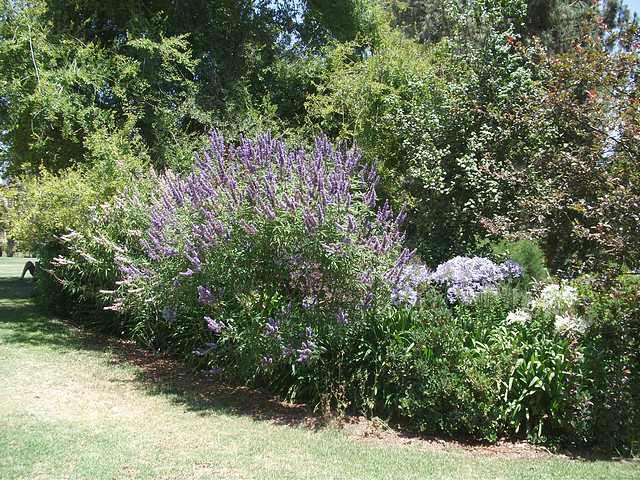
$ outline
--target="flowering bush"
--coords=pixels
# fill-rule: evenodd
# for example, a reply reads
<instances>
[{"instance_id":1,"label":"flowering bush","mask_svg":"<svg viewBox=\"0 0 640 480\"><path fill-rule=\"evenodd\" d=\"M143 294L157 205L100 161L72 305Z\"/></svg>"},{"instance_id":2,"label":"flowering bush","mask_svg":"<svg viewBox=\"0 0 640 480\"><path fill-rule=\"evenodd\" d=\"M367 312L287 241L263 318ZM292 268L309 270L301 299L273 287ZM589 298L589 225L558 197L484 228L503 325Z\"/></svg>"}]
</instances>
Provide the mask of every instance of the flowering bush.
<instances>
[{"instance_id":1,"label":"flowering bush","mask_svg":"<svg viewBox=\"0 0 640 480\"><path fill-rule=\"evenodd\" d=\"M197 159L192 170L182 177L170 172L131 179L127 188L110 201L88 208L81 228L56 233L41 264L69 297L101 310L106 316L89 316L144 343L183 356L212 375L232 375L264 385L288 398L383 416L403 416L417 429L429 433L463 434L493 440L504 434L524 434L539 441L553 434L574 441L592 442L607 417L619 422L612 430L617 442L638 443L632 428L626 428L612 411L619 405L637 405L638 392L631 384L638 369L634 346L637 313L631 302L578 302L578 291L566 282L541 286L531 301L522 269L506 251L497 263L482 257L455 257L431 272L403 248L402 213L394 217L388 204L376 200L377 172L360 164L358 149L333 146L320 137L311 153L288 149L267 135L231 146L214 132L210 146ZM610 343L610 326L621 333ZM579 310L594 327L577 315Z\"/></svg>"},{"instance_id":2,"label":"flowering bush","mask_svg":"<svg viewBox=\"0 0 640 480\"><path fill-rule=\"evenodd\" d=\"M112 293L119 276L115 258L126 253L132 255L140 251L139 243L142 233L140 229L145 223L144 211L149 192L149 187L154 181L153 173L145 180L135 179L135 189L130 187L111 201L90 207L85 223L78 230L68 229L65 234L55 235L46 248L41 251L40 258L45 274L40 280L39 285L45 295L54 299L66 309L72 307L82 313L91 310L90 316L101 329L122 333L124 319L117 316L107 310L120 312L121 303L112 304L108 294Z\"/></svg>"},{"instance_id":3,"label":"flowering bush","mask_svg":"<svg viewBox=\"0 0 640 480\"><path fill-rule=\"evenodd\" d=\"M530 305L532 309L538 309L554 316L555 320L554 325L557 332L563 334L574 332L584 333L590 324L584 319L577 315L576 308L578 301L578 294L577 289L569 285L565 281L560 284L549 284L543 287L539 295L532 300Z\"/></svg>"},{"instance_id":4,"label":"flowering bush","mask_svg":"<svg viewBox=\"0 0 640 480\"><path fill-rule=\"evenodd\" d=\"M147 324L151 315L177 343L185 343L207 362L214 356L220 361L241 358L249 369L272 369L280 362L308 363L342 330L389 305L410 280L407 266L412 254L401 247L403 236L399 230L404 214L394 216L387 202L376 209L378 176L374 169L360 165L360 153L356 148L334 147L323 137L317 139L312 154L285 148L284 144L264 134L254 142L244 139L236 146L230 145L215 131L210 137L210 147L197 157L193 170L183 178L168 171L159 182L158 191L149 208L148 228L141 238L142 255L117 254L116 261L122 277L111 308L122 309Z\"/></svg>"},{"instance_id":5,"label":"flowering bush","mask_svg":"<svg viewBox=\"0 0 640 480\"><path fill-rule=\"evenodd\" d=\"M472 303L480 294L496 292L500 283L509 279L516 279L522 276L522 268L516 263L509 260L499 265L486 258L478 257L466 257L458 256L438 266L430 278L434 282L447 288L447 298L450 303L460 302L466 304Z\"/></svg>"}]
</instances>

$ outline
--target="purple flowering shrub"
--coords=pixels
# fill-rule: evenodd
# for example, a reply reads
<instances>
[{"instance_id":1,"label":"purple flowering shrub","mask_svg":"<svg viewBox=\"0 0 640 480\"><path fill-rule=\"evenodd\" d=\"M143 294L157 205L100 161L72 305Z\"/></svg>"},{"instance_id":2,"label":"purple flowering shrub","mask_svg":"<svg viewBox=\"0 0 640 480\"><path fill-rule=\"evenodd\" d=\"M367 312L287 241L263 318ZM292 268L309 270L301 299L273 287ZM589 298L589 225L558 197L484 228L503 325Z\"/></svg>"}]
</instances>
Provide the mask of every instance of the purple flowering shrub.
<instances>
[{"instance_id":1,"label":"purple flowering shrub","mask_svg":"<svg viewBox=\"0 0 640 480\"><path fill-rule=\"evenodd\" d=\"M307 363L321 353L324 345L347 328L388 307L408 280L405 270L413 254L402 247L403 235L399 229L405 214L393 215L388 203L378 206L376 190L379 178L374 169L362 164L359 149L332 146L324 136L317 139L312 153L286 147L266 134L253 141L242 139L238 145L229 144L215 131L210 138L210 146L197 156L192 170L182 177L168 171L158 182L156 194L147 208L147 228L140 240L141 254L115 256L121 276L113 304L142 322L163 324L170 337L206 363L246 361L249 368L271 369L281 363Z\"/></svg>"},{"instance_id":2,"label":"purple flowering shrub","mask_svg":"<svg viewBox=\"0 0 640 480\"><path fill-rule=\"evenodd\" d=\"M489 259L481 257L469 257L457 256L439 265L435 271L430 276L430 280L446 289L447 300L451 303L471 304L479 295L497 292L501 282L520 278L523 273L522 267L512 260L508 260L501 264L497 264Z\"/></svg>"}]
</instances>

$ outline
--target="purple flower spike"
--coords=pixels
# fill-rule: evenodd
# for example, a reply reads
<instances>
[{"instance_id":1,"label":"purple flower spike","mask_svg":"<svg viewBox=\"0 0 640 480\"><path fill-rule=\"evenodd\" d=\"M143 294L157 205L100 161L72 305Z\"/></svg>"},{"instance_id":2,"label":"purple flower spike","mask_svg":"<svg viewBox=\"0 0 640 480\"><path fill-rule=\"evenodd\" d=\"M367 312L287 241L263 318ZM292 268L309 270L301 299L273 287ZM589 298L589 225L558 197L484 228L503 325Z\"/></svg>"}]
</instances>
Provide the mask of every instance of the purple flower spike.
<instances>
[{"instance_id":1,"label":"purple flower spike","mask_svg":"<svg viewBox=\"0 0 640 480\"><path fill-rule=\"evenodd\" d=\"M225 328L225 326L224 322L215 320L205 315L204 320L205 320L207 324L207 328L212 332L218 334Z\"/></svg>"},{"instance_id":2,"label":"purple flower spike","mask_svg":"<svg viewBox=\"0 0 640 480\"><path fill-rule=\"evenodd\" d=\"M348 316L343 310L339 310L337 314L336 315L336 320L339 325L344 325L348 324Z\"/></svg>"},{"instance_id":3,"label":"purple flower spike","mask_svg":"<svg viewBox=\"0 0 640 480\"><path fill-rule=\"evenodd\" d=\"M279 330L279 326L278 322L274 319L273 318L269 318L267 323L265 325L264 330L264 334L267 336L277 336Z\"/></svg>"},{"instance_id":4,"label":"purple flower spike","mask_svg":"<svg viewBox=\"0 0 640 480\"><path fill-rule=\"evenodd\" d=\"M215 298L213 294L210 289L205 286L197 286L198 300L199 303L205 305L211 305L215 302Z\"/></svg>"}]
</instances>

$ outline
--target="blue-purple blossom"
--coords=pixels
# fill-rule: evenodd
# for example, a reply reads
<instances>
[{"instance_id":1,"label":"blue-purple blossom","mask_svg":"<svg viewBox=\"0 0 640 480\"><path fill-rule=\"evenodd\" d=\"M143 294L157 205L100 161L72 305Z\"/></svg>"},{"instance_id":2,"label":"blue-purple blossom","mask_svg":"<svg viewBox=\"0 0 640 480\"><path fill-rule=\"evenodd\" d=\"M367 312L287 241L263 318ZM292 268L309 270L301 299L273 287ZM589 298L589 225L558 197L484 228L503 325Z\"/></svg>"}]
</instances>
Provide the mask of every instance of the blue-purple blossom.
<instances>
[{"instance_id":1,"label":"blue-purple blossom","mask_svg":"<svg viewBox=\"0 0 640 480\"><path fill-rule=\"evenodd\" d=\"M185 255L192 265L192 270L195 272L200 272L200 271L202 267L202 263L199 256L197 252L193 251L190 252L185 254Z\"/></svg>"},{"instance_id":2,"label":"blue-purple blossom","mask_svg":"<svg viewBox=\"0 0 640 480\"><path fill-rule=\"evenodd\" d=\"M207 305L212 305L215 301L215 297L209 288L205 286L201 285L197 287L198 301L200 304Z\"/></svg>"},{"instance_id":3,"label":"blue-purple blossom","mask_svg":"<svg viewBox=\"0 0 640 480\"><path fill-rule=\"evenodd\" d=\"M195 272L191 269L187 269L187 270L183 272L179 272L179 275L186 277L190 277L194 275Z\"/></svg>"},{"instance_id":4,"label":"blue-purple blossom","mask_svg":"<svg viewBox=\"0 0 640 480\"><path fill-rule=\"evenodd\" d=\"M500 268L503 272L505 277L516 279L522 277L523 273L523 269L521 265L516 262L512 260L508 260L500 264Z\"/></svg>"},{"instance_id":5,"label":"blue-purple blossom","mask_svg":"<svg viewBox=\"0 0 640 480\"><path fill-rule=\"evenodd\" d=\"M497 265L489 259L481 257L464 257L458 256L438 266L430 277L432 282L447 287L447 298L450 303L460 302L466 304L472 303L480 294L496 292L501 282L508 278L516 278L522 274L522 269L517 263L510 261Z\"/></svg>"},{"instance_id":6,"label":"blue-purple blossom","mask_svg":"<svg viewBox=\"0 0 640 480\"><path fill-rule=\"evenodd\" d=\"M297 362L305 364L309 362L313 353L313 348L316 346L312 342L307 340L302 342L301 348L296 350L298 354Z\"/></svg>"},{"instance_id":7,"label":"blue-purple blossom","mask_svg":"<svg viewBox=\"0 0 640 480\"><path fill-rule=\"evenodd\" d=\"M349 322L347 313L343 310L341 309L337 312L336 316L336 320L339 325L345 325Z\"/></svg>"},{"instance_id":8,"label":"blue-purple blossom","mask_svg":"<svg viewBox=\"0 0 640 480\"><path fill-rule=\"evenodd\" d=\"M392 304L398 306L407 305L413 307L416 303L418 299L418 295L415 289L409 285L404 285L400 288L395 288L392 290L391 297Z\"/></svg>"},{"instance_id":9,"label":"blue-purple blossom","mask_svg":"<svg viewBox=\"0 0 640 480\"><path fill-rule=\"evenodd\" d=\"M315 307L317 303L317 297L313 296L305 296L302 301L302 305L303 309L308 310L309 310Z\"/></svg>"},{"instance_id":10,"label":"blue-purple blossom","mask_svg":"<svg viewBox=\"0 0 640 480\"><path fill-rule=\"evenodd\" d=\"M264 327L264 334L267 336L277 336L279 329L279 322L273 318L269 318L267 322Z\"/></svg>"},{"instance_id":11,"label":"blue-purple blossom","mask_svg":"<svg viewBox=\"0 0 640 480\"><path fill-rule=\"evenodd\" d=\"M212 332L218 334L224 329L226 325L225 326L224 322L215 320L210 317L206 316L204 316L204 320L205 320L207 324L207 328Z\"/></svg>"},{"instance_id":12,"label":"blue-purple blossom","mask_svg":"<svg viewBox=\"0 0 640 480\"><path fill-rule=\"evenodd\" d=\"M261 366L264 368L266 368L272 365L273 363L273 358L270 356L263 356L261 359Z\"/></svg>"}]
</instances>

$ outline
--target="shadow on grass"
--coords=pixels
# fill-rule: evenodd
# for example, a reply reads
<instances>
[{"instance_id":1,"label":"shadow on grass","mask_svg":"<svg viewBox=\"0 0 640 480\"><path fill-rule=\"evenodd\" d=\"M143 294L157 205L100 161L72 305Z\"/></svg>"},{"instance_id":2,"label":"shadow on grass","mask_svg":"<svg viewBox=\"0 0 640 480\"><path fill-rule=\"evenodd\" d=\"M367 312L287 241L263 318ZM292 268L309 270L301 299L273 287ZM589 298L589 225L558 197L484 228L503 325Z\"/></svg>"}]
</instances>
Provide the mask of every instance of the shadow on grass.
<instances>
[{"instance_id":1,"label":"shadow on grass","mask_svg":"<svg viewBox=\"0 0 640 480\"><path fill-rule=\"evenodd\" d=\"M255 420L268 422L280 425L299 426L315 429L325 426L324 419L316 415L305 405L285 403L266 392L227 382L222 382L189 368L179 361L160 354L156 354L140 348L130 341L115 341L107 339L113 355L112 363L117 364L125 362L136 367L135 377L132 381L143 386L148 393L169 396L173 402L188 410L204 416L221 413L239 416L249 416Z\"/></svg>"},{"instance_id":2,"label":"shadow on grass","mask_svg":"<svg viewBox=\"0 0 640 480\"><path fill-rule=\"evenodd\" d=\"M21 279L18 277L0 277L0 300L27 300L34 295L34 282L30 279Z\"/></svg>"},{"instance_id":3,"label":"shadow on grass","mask_svg":"<svg viewBox=\"0 0 640 480\"><path fill-rule=\"evenodd\" d=\"M224 414L249 417L255 420L275 424L319 430L328 425L328 419L317 415L306 405L285 403L267 392L240 385L218 381L189 368L182 361L138 347L133 341L105 336L89 329L86 325L79 326L67 320L63 321L40 311L30 300L35 288L31 282L19 278L0 278L0 329L7 326L11 333L0 335L0 342L9 343L49 346L56 349L73 350L108 351L111 355L109 362L115 366L125 364L136 367L131 380L112 380L119 383L129 383L149 394L166 396L174 403L189 411L195 412L203 416ZM502 448L471 441L454 441L450 443L473 453L510 456L512 447ZM401 429L378 438L398 443L421 441L445 444L441 439L415 435L409 431ZM568 456L585 461L606 460L617 460L609 454L581 450L560 452ZM523 457L537 456L535 447L526 447ZM378 433L367 430L364 435L376 437ZM354 419L347 418L345 423L351 423Z\"/></svg>"},{"instance_id":4,"label":"shadow on grass","mask_svg":"<svg viewBox=\"0 0 640 480\"><path fill-rule=\"evenodd\" d=\"M94 334L74 328L69 322L63 321L43 311L33 303L35 288L32 281L15 277L0 277L0 329L7 330L0 335L0 342L8 344L22 344L34 346L46 346L61 350L71 350L92 348ZM96 344L95 348L99 348Z\"/></svg>"},{"instance_id":5,"label":"shadow on grass","mask_svg":"<svg viewBox=\"0 0 640 480\"><path fill-rule=\"evenodd\" d=\"M16 278L0 277L0 332L0 342L8 344L19 344L50 347L59 350L70 350L111 351L111 364L118 365L124 363L137 367L132 382L149 393L165 395L188 410L196 412L204 416L214 414L248 415L255 419L284 425L320 428L324 423L303 405L286 404L266 393L240 385L234 385L217 381L191 369L178 360L140 348L133 342L99 334L84 325L78 325L68 320L61 320L40 310L32 301L35 289L32 281Z\"/></svg>"}]
</instances>

